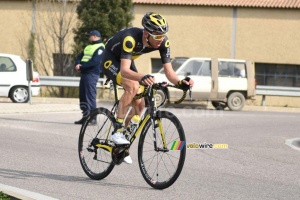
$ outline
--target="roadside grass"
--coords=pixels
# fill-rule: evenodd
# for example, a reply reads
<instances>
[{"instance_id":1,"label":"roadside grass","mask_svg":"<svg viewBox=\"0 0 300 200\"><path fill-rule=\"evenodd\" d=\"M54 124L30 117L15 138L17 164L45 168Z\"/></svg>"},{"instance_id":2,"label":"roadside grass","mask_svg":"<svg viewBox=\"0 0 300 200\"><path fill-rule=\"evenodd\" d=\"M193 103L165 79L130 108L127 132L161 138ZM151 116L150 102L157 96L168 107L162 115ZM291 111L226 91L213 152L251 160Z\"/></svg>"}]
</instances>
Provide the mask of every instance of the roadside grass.
<instances>
[{"instance_id":1,"label":"roadside grass","mask_svg":"<svg viewBox=\"0 0 300 200\"><path fill-rule=\"evenodd\" d=\"M11 200L11 198L7 195L0 191L0 200Z\"/></svg>"}]
</instances>

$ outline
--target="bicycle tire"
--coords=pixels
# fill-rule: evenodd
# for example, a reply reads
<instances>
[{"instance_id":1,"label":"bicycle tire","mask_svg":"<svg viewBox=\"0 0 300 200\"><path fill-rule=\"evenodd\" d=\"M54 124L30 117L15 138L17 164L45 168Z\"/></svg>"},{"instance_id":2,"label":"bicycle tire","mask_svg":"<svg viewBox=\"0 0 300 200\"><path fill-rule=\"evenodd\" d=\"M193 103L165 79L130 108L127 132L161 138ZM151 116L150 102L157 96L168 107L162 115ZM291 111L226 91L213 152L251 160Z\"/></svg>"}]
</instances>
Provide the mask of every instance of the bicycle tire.
<instances>
[{"instance_id":1,"label":"bicycle tire","mask_svg":"<svg viewBox=\"0 0 300 200\"><path fill-rule=\"evenodd\" d=\"M157 111L155 119L156 137L157 147L163 148L162 138L159 129L157 125L160 119L164 133L167 146L168 152L158 151L154 151L153 136L151 118L146 122L145 126L142 131L139 141L138 154L138 160L141 173L146 182L152 187L156 189L164 189L169 187L176 181L180 174L182 170L184 164L186 153L185 140L186 142L184 131L180 122L176 116L169 112L165 111ZM171 150L175 148L174 144L182 144L178 150Z\"/></svg>"},{"instance_id":2,"label":"bicycle tire","mask_svg":"<svg viewBox=\"0 0 300 200\"><path fill-rule=\"evenodd\" d=\"M102 148L98 148L92 145L92 141L97 141L93 143L95 144L96 142L107 145L110 145L109 138L112 130L114 130L115 119L111 112L108 109L100 107L92 111L83 125L82 125L79 137L78 148L79 157L81 165L83 169L87 176L94 180L99 180L104 178L108 176L111 172L115 166L112 160L111 156L111 152ZM88 123L95 118L97 119L97 124L92 126ZM108 131L110 133L107 135Z\"/></svg>"}]
</instances>

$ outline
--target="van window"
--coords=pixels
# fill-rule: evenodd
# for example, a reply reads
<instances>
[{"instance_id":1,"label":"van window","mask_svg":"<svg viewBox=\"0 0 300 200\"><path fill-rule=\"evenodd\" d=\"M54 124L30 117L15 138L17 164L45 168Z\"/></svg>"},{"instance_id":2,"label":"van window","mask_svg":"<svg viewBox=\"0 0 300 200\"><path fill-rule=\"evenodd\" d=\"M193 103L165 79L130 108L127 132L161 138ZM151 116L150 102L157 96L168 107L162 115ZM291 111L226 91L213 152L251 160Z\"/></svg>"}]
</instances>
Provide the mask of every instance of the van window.
<instances>
[{"instance_id":1,"label":"van window","mask_svg":"<svg viewBox=\"0 0 300 200\"><path fill-rule=\"evenodd\" d=\"M190 60L185 66L185 67L178 72L178 75L182 75L186 76L193 75L210 76L210 63L209 61L195 60Z\"/></svg>"},{"instance_id":2,"label":"van window","mask_svg":"<svg viewBox=\"0 0 300 200\"><path fill-rule=\"evenodd\" d=\"M172 67L175 72L181 67L181 65L189 58L175 58L171 60ZM164 72L164 68L162 68L157 72L162 74L166 73ZM161 66L161 60L159 60L160 64Z\"/></svg>"},{"instance_id":3,"label":"van window","mask_svg":"<svg viewBox=\"0 0 300 200\"><path fill-rule=\"evenodd\" d=\"M201 66L200 71L199 69L199 74L197 75L204 76L211 76L211 62L209 61L204 61Z\"/></svg>"},{"instance_id":4,"label":"van window","mask_svg":"<svg viewBox=\"0 0 300 200\"><path fill-rule=\"evenodd\" d=\"M186 64L184 68L179 71L179 75L185 75L183 76L193 75L197 74L197 73L199 69L199 67L197 67L197 65L194 60L192 60L190 61Z\"/></svg>"},{"instance_id":5,"label":"van window","mask_svg":"<svg viewBox=\"0 0 300 200\"><path fill-rule=\"evenodd\" d=\"M241 62L234 62L220 61L219 64L219 76L224 77L228 76L235 77L246 77L246 69L245 71L246 64Z\"/></svg>"},{"instance_id":6,"label":"van window","mask_svg":"<svg viewBox=\"0 0 300 200\"><path fill-rule=\"evenodd\" d=\"M1 57L0 55L0 72L12 72L16 71L16 67L15 65L10 58L6 57Z\"/></svg>"}]
</instances>

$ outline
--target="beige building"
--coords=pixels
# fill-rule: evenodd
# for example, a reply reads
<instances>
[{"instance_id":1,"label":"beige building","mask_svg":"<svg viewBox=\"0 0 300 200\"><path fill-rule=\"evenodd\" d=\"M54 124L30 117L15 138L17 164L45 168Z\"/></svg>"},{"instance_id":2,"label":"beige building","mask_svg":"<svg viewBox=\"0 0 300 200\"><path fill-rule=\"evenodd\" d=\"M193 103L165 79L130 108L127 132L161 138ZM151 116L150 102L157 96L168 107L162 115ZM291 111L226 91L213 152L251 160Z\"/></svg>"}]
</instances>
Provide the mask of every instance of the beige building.
<instances>
[{"instance_id":1,"label":"beige building","mask_svg":"<svg viewBox=\"0 0 300 200\"><path fill-rule=\"evenodd\" d=\"M256 77L259 85L272 85L279 86L300 87L300 33L300 0L268 0L252 1L236 0L234 1L226 0L133 0L133 11L135 18L132 25L141 27L141 20L144 14L149 11L153 11L164 15L170 25L168 36L171 42L171 56L174 57L184 56L189 57L210 57L244 59L256 62ZM20 43L29 38L32 17L28 13L32 12L32 5L25 0L23 1L6 1L0 0L0 22L2 29L0 33L0 52L18 54L26 57L25 45ZM161 67L156 64L159 57L159 53L155 52L143 56L136 60L136 64L141 72L148 73L155 71ZM23 13L27 12L27 18Z\"/></svg>"}]
</instances>

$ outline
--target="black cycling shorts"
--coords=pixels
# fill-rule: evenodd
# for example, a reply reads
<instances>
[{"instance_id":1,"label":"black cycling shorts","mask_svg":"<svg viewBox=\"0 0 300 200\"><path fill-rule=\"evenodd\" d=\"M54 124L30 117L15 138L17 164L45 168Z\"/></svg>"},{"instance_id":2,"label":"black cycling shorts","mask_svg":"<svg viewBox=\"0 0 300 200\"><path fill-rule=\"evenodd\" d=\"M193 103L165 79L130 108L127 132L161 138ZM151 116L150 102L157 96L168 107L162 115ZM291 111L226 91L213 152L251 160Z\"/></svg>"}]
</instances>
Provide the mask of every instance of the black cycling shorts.
<instances>
[{"instance_id":1,"label":"black cycling shorts","mask_svg":"<svg viewBox=\"0 0 300 200\"><path fill-rule=\"evenodd\" d=\"M108 51L106 50L104 50L102 57L101 65L100 66L102 70L103 68L103 73L110 79L115 83L121 86L122 83L121 82L122 77L120 71L120 65L121 61L120 59L116 59L114 55ZM132 60L130 68L133 71L138 72L133 60Z\"/></svg>"}]
</instances>

